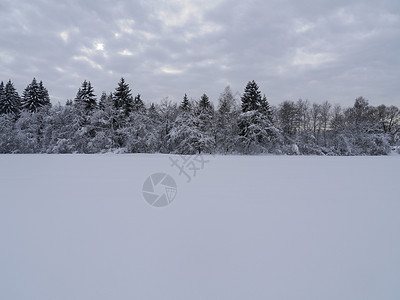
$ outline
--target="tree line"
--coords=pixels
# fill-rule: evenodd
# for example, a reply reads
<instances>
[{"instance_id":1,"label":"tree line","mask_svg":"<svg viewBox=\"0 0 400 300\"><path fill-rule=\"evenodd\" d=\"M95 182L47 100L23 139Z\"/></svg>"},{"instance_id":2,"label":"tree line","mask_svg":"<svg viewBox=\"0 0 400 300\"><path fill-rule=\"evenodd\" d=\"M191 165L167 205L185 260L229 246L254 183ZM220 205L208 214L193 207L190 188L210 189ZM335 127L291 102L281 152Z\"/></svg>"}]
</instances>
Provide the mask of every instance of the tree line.
<instances>
[{"instance_id":1,"label":"tree line","mask_svg":"<svg viewBox=\"0 0 400 300\"><path fill-rule=\"evenodd\" d=\"M362 97L355 99L353 106L344 108L339 105L333 105L327 101L320 104L300 99L296 101L284 101L277 106L271 106L254 80L248 82L241 96L234 95L229 86L222 92L216 108L205 93L198 99L191 99L185 94L180 103L174 103L165 98L159 103L144 104L140 94L133 96L131 89L125 79L121 78L113 93L102 92L98 100L90 81L84 81L78 91L74 100L68 100L65 105L57 104L52 107L47 89L34 78L20 97L12 82L0 83L0 153L101 153L113 151L132 153L165 153L188 154L202 153L239 154L256 154L265 153L299 155L386 155L399 143L400 121L400 110L395 106L372 106Z\"/></svg>"}]
</instances>

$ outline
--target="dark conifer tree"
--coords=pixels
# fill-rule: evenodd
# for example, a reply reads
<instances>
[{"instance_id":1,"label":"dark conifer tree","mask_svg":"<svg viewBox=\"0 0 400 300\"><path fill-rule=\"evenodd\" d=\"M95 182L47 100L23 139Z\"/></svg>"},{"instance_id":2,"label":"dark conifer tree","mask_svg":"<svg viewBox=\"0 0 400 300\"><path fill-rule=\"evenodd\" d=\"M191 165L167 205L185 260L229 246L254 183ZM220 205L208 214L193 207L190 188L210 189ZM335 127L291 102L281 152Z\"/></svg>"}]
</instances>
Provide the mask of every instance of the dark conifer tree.
<instances>
[{"instance_id":1,"label":"dark conifer tree","mask_svg":"<svg viewBox=\"0 0 400 300\"><path fill-rule=\"evenodd\" d=\"M260 112L266 116L267 116L270 121L272 122L273 118L272 117L272 110L268 101L265 95L265 93L262 99L261 98Z\"/></svg>"},{"instance_id":2,"label":"dark conifer tree","mask_svg":"<svg viewBox=\"0 0 400 300\"><path fill-rule=\"evenodd\" d=\"M18 117L20 112L20 108L21 102L20 98L11 80L9 80L5 86L4 91L4 95L1 100L0 105L0 114L9 114Z\"/></svg>"},{"instance_id":3,"label":"dark conifer tree","mask_svg":"<svg viewBox=\"0 0 400 300\"><path fill-rule=\"evenodd\" d=\"M239 136L239 147L243 147L242 151L246 153L262 152L270 150L274 141L277 137L278 131L272 124L272 116L268 101L265 96L262 98L259 88L254 80L249 82L241 99L242 101L242 112L239 116L238 120Z\"/></svg>"},{"instance_id":4,"label":"dark conifer tree","mask_svg":"<svg viewBox=\"0 0 400 300\"><path fill-rule=\"evenodd\" d=\"M41 100L42 106L51 106L50 98L48 90L45 88L42 81L40 81L39 86L39 97Z\"/></svg>"},{"instance_id":5,"label":"dark conifer tree","mask_svg":"<svg viewBox=\"0 0 400 300\"><path fill-rule=\"evenodd\" d=\"M37 112L37 111L41 106L40 100L39 97L39 86L35 78L33 78L32 83L27 86L24 91L21 103L21 108L28 111L33 112Z\"/></svg>"},{"instance_id":6,"label":"dark conifer tree","mask_svg":"<svg viewBox=\"0 0 400 300\"><path fill-rule=\"evenodd\" d=\"M260 110L262 99L261 93L257 84L254 80L250 81L249 81L245 88L244 94L243 95L241 99L242 103L241 105L242 107L242 112L245 112L255 110Z\"/></svg>"},{"instance_id":7,"label":"dark conifer tree","mask_svg":"<svg viewBox=\"0 0 400 300\"><path fill-rule=\"evenodd\" d=\"M210 110L212 108L211 104L209 100L209 97L205 94L204 93L201 97L201 98L199 102L199 109L202 111Z\"/></svg>"},{"instance_id":8,"label":"dark conifer tree","mask_svg":"<svg viewBox=\"0 0 400 300\"><path fill-rule=\"evenodd\" d=\"M101 96L100 98L99 105L99 109L104 110L106 101L107 101L107 95L105 91L103 91Z\"/></svg>"},{"instance_id":9,"label":"dark conifer tree","mask_svg":"<svg viewBox=\"0 0 400 300\"><path fill-rule=\"evenodd\" d=\"M3 111L3 106L5 102L5 90L3 81L1 81L0 86L0 114L1 114L5 113Z\"/></svg>"},{"instance_id":10,"label":"dark conifer tree","mask_svg":"<svg viewBox=\"0 0 400 300\"><path fill-rule=\"evenodd\" d=\"M179 107L180 110L185 111L187 112L191 110L191 106L188 98L186 92L183 98L183 101L181 103Z\"/></svg>"},{"instance_id":11,"label":"dark conifer tree","mask_svg":"<svg viewBox=\"0 0 400 300\"><path fill-rule=\"evenodd\" d=\"M46 106L50 106L50 100L48 92L46 88L45 89L41 80L39 85L34 77L32 81L26 88L23 93L23 97L21 103L21 108L27 111L32 112L36 112L42 107Z\"/></svg>"},{"instance_id":12,"label":"dark conifer tree","mask_svg":"<svg viewBox=\"0 0 400 300\"><path fill-rule=\"evenodd\" d=\"M129 115L133 108L133 97L132 99L131 89L129 88L129 84L126 83L124 78L121 78L118 84L118 86L115 90L114 95L114 104L115 108L121 111L127 116Z\"/></svg>"},{"instance_id":13,"label":"dark conifer tree","mask_svg":"<svg viewBox=\"0 0 400 300\"><path fill-rule=\"evenodd\" d=\"M134 98L133 105L133 111L140 112L145 112L146 110L145 104L144 103L141 98L141 95L139 94Z\"/></svg>"},{"instance_id":14,"label":"dark conifer tree","mask_svg":"<svg viewBox=\"0 0 400 300\"><path fill-rule=\"evenodd\" d=\"M75 99L75 105L85 110L86 111L90 111L94 110L97 106L97 102L93 87L91 85L90 80L88 83L85 79L82 84L81 88L78 89L77 95Z\"/></svg>"}]
</instances>

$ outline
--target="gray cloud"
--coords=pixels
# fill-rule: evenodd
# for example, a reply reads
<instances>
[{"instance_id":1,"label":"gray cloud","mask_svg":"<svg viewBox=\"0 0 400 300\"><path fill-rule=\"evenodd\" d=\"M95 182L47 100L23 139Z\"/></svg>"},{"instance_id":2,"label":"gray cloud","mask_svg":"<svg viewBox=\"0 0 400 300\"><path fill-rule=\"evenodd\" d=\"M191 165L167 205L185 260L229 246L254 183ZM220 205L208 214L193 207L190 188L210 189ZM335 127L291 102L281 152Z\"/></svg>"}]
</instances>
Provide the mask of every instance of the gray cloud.
<instances>
[{"instance_id":1,"label":"gray cloud","mask_svg":"<svg viewBox=\"0 0 400 300\"><path fill-rule=\"evenodd\" d=\"M399 105L400 60L398 54L400 46L400 5L398 1L318 1L260 1L195 0L145 1L32 1L1 1L0 6L0 80L12 79L20 92L35 77L44 81L50 92L53 102L62 101L74 97L84 78L91 81L98 96L102 91L113 92L120 77L125 77L135 93L140 93L147 102L160 100L166 97L180 102L184 93L196 99L205 92L215 101L226 85L230 84L233 90L242 92L247 81L255 79L273 104L289 99L294 100L301 98L319 102L327 100L349 106L357 96L364 95L374 105L382 103Z\"/></svg>"}]
</instances>

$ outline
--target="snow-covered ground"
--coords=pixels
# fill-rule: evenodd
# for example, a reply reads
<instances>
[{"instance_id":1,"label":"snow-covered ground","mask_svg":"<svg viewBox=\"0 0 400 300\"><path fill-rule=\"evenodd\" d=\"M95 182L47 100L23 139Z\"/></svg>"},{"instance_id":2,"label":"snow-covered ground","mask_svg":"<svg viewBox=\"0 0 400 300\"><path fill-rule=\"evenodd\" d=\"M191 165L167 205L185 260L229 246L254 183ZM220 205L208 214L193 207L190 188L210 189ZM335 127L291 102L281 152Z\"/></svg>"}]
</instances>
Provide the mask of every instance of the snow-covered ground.
<instances>
[{"instance_id":1,"label":"snow-covered ground","mask_svg":"<svg viewBox=\"0 0 400 300\"><path fill-rule=\"evenodd\" d=\"M194 177L190 170L191 181L172 164L170 158L180 160L180 156L158 155L2 155L0 161L0 299L231 299L300 299L311 300L400 299L400 197L399 182L400 156L378 157L356 157L206 156L207 161ZM165 172L175 179L178 191L175 200L168 206L161 208L152 207L143 199L142 188L147 176L159 172Z\"/></svg>"}]
</instances>

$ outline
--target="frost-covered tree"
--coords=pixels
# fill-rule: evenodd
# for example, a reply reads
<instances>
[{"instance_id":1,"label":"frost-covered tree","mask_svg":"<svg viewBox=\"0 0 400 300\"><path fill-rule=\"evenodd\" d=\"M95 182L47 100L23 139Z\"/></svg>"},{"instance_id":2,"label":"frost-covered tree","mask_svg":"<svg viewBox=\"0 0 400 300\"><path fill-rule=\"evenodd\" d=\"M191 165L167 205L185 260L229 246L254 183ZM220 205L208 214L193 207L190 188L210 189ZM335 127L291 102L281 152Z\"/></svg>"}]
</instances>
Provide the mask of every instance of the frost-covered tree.
<instances>
[{"instance_id":1,"label":"frost-covered tree","mask_svg":"<svg viewBox=\"0 0 400 300\"><path fill-rule=\"evenodd\" d=\"M191 104L188 98L187 94L185 94L181 103L179 107L180 110L185 111L190 111L191 109Z\"/></svg>"},{"instance_id":2,"label":"frost-covered tree","mask_svg":"<svg viewBox=\"0 0 400 300\"><path fill-rule=\"evenodd\" d=\"M200 99L199 104L198 102L198 107L200 111L208 111L212 109L212 106L209 100L209 97L205 94L203 94Z\"/></svg>"},{"instance_id":3,"label":"frost-covered tree","mask_svg":"<svg viewBox=\"0 0 400 300\"><path fill-rule=\"evenodd\" d=\"M191 103L188 99L186 93L179 108L179 111L171 129L168 135L168 139L171 150L175 153L186 154L192 154L196 153L209 152L213 145L214 140L212 134L212 122L213 108L207 96L203 95L202 100L197 103Z\"/></svg>"},{"instance_id":4,"label":"frost-covered tree","mask_svg":"<svg viewBox=\"0 0 400 300\"><path fill-rule=\"evenodd\" d=\"M115 88L114 97L114 105L116 109L122 112L125 116L129 116L129 115L133 109L133 98L131 92L131 90L128 83L126 83L124 78L121 78L116 89Z\"/></svg>"},{"instance_id":5,"label":"frost-covered tree","mask_svg":"<svg viewBox=\"0 0 400 300\"><path fill-rule=\"evenodd\" d=\"M205 147L211 144L212 140L210 139L202 133L198 125L199 121L197 116L191 111L181 111L177 117L172 128L169 133L169 139L172 146L172 152L182 154L191 154L200 153L205 150L209 150Z\"/></svg>"},{"instance_id":6,"label":"frost-covered tree","mask_svg":"<svg viewBox=\"0 0 400 300\"><path fill-rule=\"evenodd\" d=\"M234 151L234 146L238 132L237 119L239 112L236 106L236 100L233 95L230 87L228 85L220 96L219 99L218 109L216 113L215 127L216 131L216 139L215 143L218 151L224 153L230 153Z\"/></svg>"},{"instance_id":7,"label":"frost-covered tree","mask_svg":"<svg viewBox=\"0 0 400 300\"><path fill-rule=\"evenodd\" d=\"M296 107L296 104L292 101L285 101L279 105L279 109L278 114L279 124L280 128L286 136L291 137L292 137L296 134L298 125L298 111Z\"/></svg>"},{"instance_id":8,"label":"frost-covered tree","mask_svg":"<svg viewBox=\"0 0 400 300\"><path fill-rule=\"evenodd\" d=\"M331 113L331 109L332 105L327 101L324 101L320 108L320 119L321 125L323 132L324 143L324 147L327 147L327 134L328 126L330 121Z\"/></svg>"},{"instance_id":9,"label":"frost-covered tree","mask_svg":"<svg viewBox=\"0 0 400 300\"><path fill-rule=\"evenodd\" d=\"M214 125L214 110L213 106L209 100L209 97L205 94L203 94L200 100L197 105L196 109L194 113L195 121L194 125L197 126L202 135L201 138L202 141L198 152L213 152L215 148L216 136L216 129Z\"/></svg>"},{"instance_id":10,"label":"frost-covered tree","mask_svg":"<svg viewBox=\"0 0 400 300\"><path fill-rule=\"evenodd\" d=\"M99 106L98 106L100 110L103 110L105 107L105 103L107 100L107 93L104 91L103 91L100 97L99 104Z\"/></svg>"},{"instance_id":11,"label":"frost-covered tree","mask_svg":"<svg viewBox=\"0 0 400 300\"><path fill-rule=\"evenodd\" d=\"M17 139L19 151L21 153L41 153L46 152L48 147L49 141L46 137L46 128L51 119L50 111L48 106L44 106L35 112L31 112L26 110L22 111L19 118L16 123L15 127L17 132Z\"/></svg>"},{"instance_id":12,"label":"frost-covered tree","mask_svg":"<svg viewBox=\"0 0 400 300\"><path fill-rule=\"evenodd\" d=\"M135 112L144 112L146 111L146 107L144 103L141 98L141 96L139 93L134 99L132 107L132 110Z\"/></svg>"},{"instance_id":13,"label":"frost-covered tree","mask_svg":"<svg viewBox=\"0 0 400 300\"><path fill-rule=\"evenodd\" d=\"M31 112L37 112L41 108L45 106L51 106L49 94L47 90L43 85L42 81L38 84L35 78L33 78L32 82L25 88L21 102L21 109Z\"/></svg>"},{"instance_id":14,"label":"frost-covered tree","mask_svg":"<svg viewBox=\"0 0 400 300\"><path fill-rule=\"evenodd\" d=\"M316 103L313 103L310 112L311 126L313 134L316 139L317 144L318 144L318 140L320 129L321 129L320 122L319 122L321 118L320 119L321 108L320 104Z\"/></svg>"},{"instance_id":15,"label":"frost-covered tree","mask_svg":"<svg viewBox=\"0 0 400 300\"><path fill-rule=\"evenodd\" d=\"M17 91L14 86L10 79L5 86L4 89L4 93L0 100L0 114L9 114L15 117L18 117L20 112L21 101Z\"/></svg>"},{"instance_id":16,"label":"frost-covered tree","mask_svg":"<svg viewBox=\"0 0 400 300\"><path fill-rule=\"evenodd\" d=\"M262 104L262 99L261 93L257 84L254 80L247 82L244 93L241 99L242 112L244 112L256 110L260 111L265 109Z\"/></svg>"},{"instance_id":17,"label":"frost-covered tree","mask_svg":"<svg viewBox=\"0 0 400 300\"><path fill-rule=\"evenodd\" d=\"M0 153L16 153L20 152L19 150L17 138L17 132L15 128L15 118L13 115L9 114L0 114Z\"/></svg>"},{"instance_id":18,"label":"frost-covered tree","mask_svg":"<svg viewBox=\"0 0 400 300\"><path fill-rule=\"evenodd\" d=\"M400 111L398 107L394 106L389 106L381 105L377 107L377 116L379 120L380 126L383 132L390 134L393 139L395 135L400 132Z\"/></svg>"},{"instance_id":19,"label":"frost-covered tree","mask_svg":"<svg viewBox=\"0 0 400 300\"><path fill-rule=\"evenodd\" d=\"M39 83L39 97L41 100L43 105L41 106L44 107L51 107L51 103L49 93L47 89L48 88L45 88L43 83L41 80Z\"/></svg>"},{"instance_id":20,"label":"frost-covered tree","mask_svg":"<svg viewBox=\"0 0 400 300\"><path fill-rule=\"evenodd\" d=\"M269 103L265 94L264 95L261 100L260 104L260 108L259 110L263 115L267 116L272 123L273 123L273 120L272 109Z\"/></svg>"},{"instance_id":21,"label":"frost-covered tree","mask_svg":"<svg viewBox=\"0 0 400 300\"><path fill-rule=\"evenodd\" d=\"M182 111L178 108L176 103L172 103L169 99L164 99L160 104L157 109L158 111L158 115L160 119L158 129L160 137L160 145L159 151L162 153L169 153L173 152L174 146L174 141L172 141L170 133L175 123L175 121L178 115L178 111Z\"/></svg>"},{"instance_id":22,"label":"frost-covered tree","mask_svg":"<svg viewBox=\"0 0 400 300\"><path fill-rule=\"evenodd\" d=\"M77 107L81 107L83 109L87 112L93 111L97 106L97 101L95 93L94 95L94 90L92 86L90 81L87 81L85 79L78 91L75 100L75 104Z\"/></svg>"},{"instance_id":23,"label":"frost-covered tree","mask_svg":"<svg viewBox=\"0 0 400 300\"><path fill-rule=\"evenodd\" d=\"M272 123L267 116L261 113L257 110L250 110L252 111L242 112L238 117L239 136L237 143L239 149L242 153L249 154L259 153L266 152L272 152L275 150L277 142L279 142L279 131Z\"/></svg>"},{"instance_id":24,"label":"frost-covered tree","mask_svg":"<svg viewBox=\"0 0 400 300\"><path fill-rule=\"evenodd\" d=\"M258 86L254 80L246 85L243 96L241 98L242 113L238 116L238 124L239 130L238 145L239 149L245 153L256 153L273 151L278 135L278 131L272 123L272 117L269 104L267 100L261 96L261 93Z\"/></svg>"},{"instance_id":25,"label":"frost-covered tree","mask_svg":"<svg viewBox=\"0 0 400 300\"><path fill-rule=\"evenodd\" d=\"M1 81L0 84L0 115L4 113L3 110L3 105L5 102L6 97L5 94L5 90L3 81Z\"/></svg>"}]
</instances>

